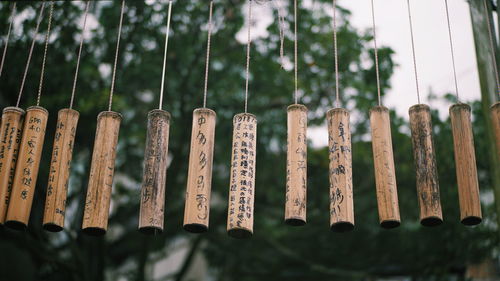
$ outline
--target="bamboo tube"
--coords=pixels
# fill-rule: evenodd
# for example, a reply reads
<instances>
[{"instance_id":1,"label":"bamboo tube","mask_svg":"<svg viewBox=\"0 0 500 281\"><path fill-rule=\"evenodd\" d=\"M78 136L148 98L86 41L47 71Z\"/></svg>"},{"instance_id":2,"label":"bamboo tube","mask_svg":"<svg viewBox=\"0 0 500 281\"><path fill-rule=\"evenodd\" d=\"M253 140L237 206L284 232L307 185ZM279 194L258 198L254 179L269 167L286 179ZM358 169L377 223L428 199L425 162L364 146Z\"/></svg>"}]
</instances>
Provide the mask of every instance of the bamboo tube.
<instances>
[{"instance_id":1,"label":"bamboo tube","mask_svg":"<svg viewBox=\"0 0 500 281\"><path fill-rule=\"evenodd\" d=\"M216 113L212 110L205 108L198 108L193 113L193 117L190 154L185 203L184 222L183 226L185 230L196 233L207 232L209 225L209 216L210 206L213 154L215 137Z\"/></svg>"},{"instance_id":2,"label":"bamboo tube","mask_svg":"<svg viewBox=\"0 0 500 281\"><path fill-rule=\"evenodd\" d=\"M327 111L327 118L329 137L329 158L330 162L329 167L330 195L330 226L332 231L339 232L351 231L354 227L354 211L353 194L352 171L351 132L350 134L350 115L348 111L342 108L335 108Z\"/></svg>"},{"instance_id":3,"label":"bamboo tube","mask_svg":"<svg viewBox=\"0 0 500 281\"><path fill-rule=\"evenodd\" d=\"M5 222L6 215L10 198L15 171L19 148L19 145L21 141L22 130L24 115L25 111L17 107L8 107L3 110L2 119L2 123L0 131L0 225Z\"/></svg>"},{"instance_id":4,"label":"bamboo tube","mask_svg":"<svg viewBox=\"0 0 500 281\"><path fill-rule=\"evenodd\" d=\"M420 210L420 221L423 226L434 226L442 224L443 220L440 198L439 184L432 132L432 124L430 110L429 106L422 104L412 106L409 110L410 124L413 148L414 162L416 173L416 183L418 199Z\"/></svg>"},{"instance_id":5,"label":"bamboo tube","mask_svg":"<svg viewBox=\"0 0 500 281\"><path fill-rule=\"evenodd\" d=\"M287 125L288 129L287 138L287 166L286 189L285 218L285 223L294 226L301 226L306 224L307 188L307 107L299 104L289 105L287 112Z\"/></svg>"},{"instance_id":6,"label":"bamboo tube","mask_svg":"<svg viewBox=\"0 0 500 281\"><path fill-rule=\"evenodd\" d=\"M48 112L45 108L37 106L32 106L27 109L21 142L19 148L18 160L17 162L10 201L7 214L5 225L11 228L20 230L26 228L28 224L34 195L44 140L46 127L48 116Z\"/></svg>"},{"instance_id":7,"label":"bamboo tube","mask_svg":"<svg viewBox=\"0 0 500 281\"><path fill-rule=\"evenodd\" d=\"M492 120L494 131L496 147L497 147L498 159L500 159L500 102L496 102L491 108Z\"/></svg>"},{"instance_id":8,"label":"bamboo tube","mask_svg":"<svg viewBox=\"0 0 500 281\"><path fill-rule=\"evenodd\" d=\"M252 236L253 232L254 197L255 193L255 166L256 156L257 120L254 114L242 113L234 116L233 121L233 137L230 179L229 204L228 209L227 230L229 235L235 238L248 238Z\"/></svg>"},{"instance_id":9,"label":"bamboo tube","mask_svg":"<svg viewBox=\"0 0 500 281\"><path fill-rule=\"evenodd\" d=\"M391 134L389 113L388 109L382 106L376 106L370 110L370 119L372 134L372 145L374 157L374 163L377 197L380 226L386 228L394 228L400 226L400 216L398 202L397 186L393 153Z\"/></svg>"},{"instance_id":10,"label":"bamboo tube","mask_svg":"<svg viewBox=\"0 0 500 281\"><path fill-rule=\"evenodd\" d=\"M465 225L474 225L478 224L482 221L481 206L479 195L479 189L476 164L474 144L471 120L471 108L466 104L455 104L450 107L450 116L453 135L455 161L457 177L461 218L461 222Z\"/></svg>"},{"instance_id":11,"label":"bamboo tube","mask_svg":"<svg viewBox=\"0 0 500 281\"><path fill-rule=\"evenodd\" d=\"M170 114L166 111L157 109L149 112L144 164L143 181L141 191L140 216L139 221L139 231L145 234L155 234L163 232L164 222L165 186L166 181L170 119Z\"/></svg>"},{"instance_id":12,"label":"bamboo tube","mask_svg":"<svg viewBox=\"0 0 500 281\"><path fill-rule=\"evenodd\" d=\"M107 230L109 212L116 154L116 148L118 140L120 124L122 119L121 114L111 111L104 111L99 114L97 120L97 126L88 185L82 227L83 232L90 235L104 235Z\"/></svg>"},{"instance_id":13,"label":"bamboo tube","mask_svg":"<svg viewBox=\"0 0 500 281\"><path fill-rule=\"evenodd\" d=\"M72 109L61 109L58 113L58 117L52 153L51 163L45 204L43 223L43 228L48 231L55 232L63 230L64 224L67 191L69 182L71 161L79 116L78 112Z\"/></svg>"}]
</instances>

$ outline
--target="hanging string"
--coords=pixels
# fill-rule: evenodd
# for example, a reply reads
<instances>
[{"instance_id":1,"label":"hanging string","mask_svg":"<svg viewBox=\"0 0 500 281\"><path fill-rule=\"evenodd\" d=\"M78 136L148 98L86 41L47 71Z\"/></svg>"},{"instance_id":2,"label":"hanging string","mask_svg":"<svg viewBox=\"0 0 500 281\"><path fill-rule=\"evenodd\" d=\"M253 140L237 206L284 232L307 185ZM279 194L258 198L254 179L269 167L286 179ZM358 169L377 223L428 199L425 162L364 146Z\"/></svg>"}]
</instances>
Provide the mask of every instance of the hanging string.
<instances>
[{"instance_id":1,"label":"hanging string","mask_svg":"<svg viewBox=\"0 0 500 281\"><path fill-rule=\"evenodd\" d=\"M298 53L297 24L297 0L294 0L294 69L295 91L294 95L295 103L296 105L298 102Z\"/></svg>"},{"instance_id":2,"label":"hanging string","mask_svg":"<svg viewBox=\"0 0 500 281\"><path fill-rule=\"evenodd\" d=\"M334 49L334 54L335 74L335 86L336 98L335 105L336 107L340 107L339 83L338 59L338 55L337 36L337 32L336 5L336 0L333 0L333 29Z\"/></svg>"},{"instance_id":3,"label":"hanging string","mask_svg":"<svg viewBox=\"0 0 500 281\"><path fill-rule=\"evenodd\" d=\"M210 56L211 38L212 28L213 28L212 23L213 3L211 0L209 10L208 32L206 59L205 74L204 87L203 108L206 108L208 84L209 64Z\"/></svg>"},{"instance_id":4,"label":"hanging string","mask_svg":"<svg viewBox=\"0 0 500 281\"><path fill-rule=\"evenodd\" d=\"M18 97L16 104L16 107L19 107L20 102L22 95L29 67L36 39L41 21L43 16L43 12L45 7L45 2L42 2L42 4L40 8L39 16L38 17L34 35L33 36L32 42L29 53L22 80L21 85L19 92Z\"/></svg>"},{"instance_id":5,"label":"hanging string","mask_svg":"<svg viewBox=\"0 0 500 281\"><path fill-rule=\"evenodd\" d=\"M487 0L483 0L484 5L484 9L486 14L488 31L489 35L489 40L491 52L492 57L494 65L495 78L497 89L499 95L500 97L500 85L498 69L496 57L496 50L493 38L493 33L491 27L491 21L489 11L487 5Z\"/></svg>"},{"instance_id":6,"label":"hanging string","mask_svg":"<svg viewBox=\"0 0 500 281\"><path fill-rule=\"evenodd\" d=\"M12 8L11 17L9 25L4 48L2 58L0 65L0 78L2 73L7 50L10 36L12 26L16 11L16 2L14 2Z\"/></svg>"},{"instance_id":7,"label":"hanging string","mask_svg":"<svg viewBox=\"0 0 500 281\"><path fill-rule=\"evenodd\" d=\"M115 82L116 71L118 55L119 53L119 49L121 34L123 19L124 10L125 4L125 0L122 0L120 19L118 33L117 43L116 47L114 63L113 70L111 88L110 92L109 99L108 111L111 111Z\"/></svg>"},{"instance_id":8,"label":"hanging string","mask_svg":"<svg viewBox=\"0 0 500 281\"><path fill-rule=\"evenodd\" d=\"M377 87L378 105L382 107L381 97L381 93L380 78L379 69L378 50L376 38L376 26L375 17L374 0L371 0L371 11L372 15L373 33L374 45L375 61L376 75Z\"/></svg>"},{"instance_id":9,"label":"hanging string","mask_svg":"<svg viewBox=\"0 0 500 281\"><path fill-rule=\"evenodd\" d=\"M412 18L411 11L410 0L407 0L408 13L410 28L411 42L413 58L414 72L415 76L416 90L418 104L421 104L420 95L419 84L417 68L416 56L415 51L415 47L413 29Z\"/></svg>"},{"instance_id":10,"label":"hanging string","mask_svg":"<svg viewBox=\"0 0 500 281\"><path fill-rule=\"evenodd\" d=\"M74 78L73 85L71 97L69 108L72 109L76 90L77 79L78 75L80 62L82 49L83 45L85 30L86 32L86 27L88 12L90 1L87 1L85 10L84 15L84 19L80 44L79 49L77 60L77 63Z\"/></svg>"},{"instance_id":11,"label":"hanging string","mask_svg":"<svg viewBox=\"0 0 500 281\"><path fill-rule=\"evenodd\" d=\"M249 0L248 9L248 24L247 43L246 64L246 76L245 97L245 113L247 113L248 105L248 98L249 78L250 58L251 37L252 14L252 0Z\"/></svg>"},{"instance_id":12,"label":"hanging string","mask_svg":"<svg viewBox=\"0 0 500 281\"><path fill-rule=\"evenodd\" d=\"M453 43L452 36L451 26L449 14L448 2L449 1L445 0L446 16L447 18L448 30L450 45L450 50L452 59L453 71L455 86L457 101L459 104L460 102L458 86L458 83L456 71L455 59Z\"/></svg>"},{"instance_id":13,"label":"hanging string","mask_svg":"<svg viewBox=\"0 0 500 281\"><path fill-rule=\"evenodd\" d=\"M49 15L47 30L45 38L45 42L43 58L41 72L39 86L36 105L39 106L40 104L41 95L42 91L45 68L47 53L48 45L50 34L52 17L53 13L54 2L52 1L51 0L51 5Z\"/></svg>"},{"instance_id":14,"label":"hanging string","mask_svg":"<svg viewBox=\"0 0 500 281\"><path fill-rule=\"evenodd\" d=\"M275 1L273 0L272 3L273 3L278 15L279 39L280 37L280 64L282 69L284 69L284 44L285 34L284 29L285 17L283 14L281 7L277 5Z\"/></svg>"},{"instance_id":15,"label":"hanging string","mask_svg":"<svg viewBox=\"0 0 500 281\"><path fill-rule=\"evenodd\" d=\"M168 43L170 27L171 13L172 5L172 1L169 1L168 15L167 22L167 28L165 38L164 56L163 63L162 77L161 84L160 95L159 108L161 111L162 107L164 91L164 87L166 68L166 63L167 55Z\"/></svg>"}]
</instances>

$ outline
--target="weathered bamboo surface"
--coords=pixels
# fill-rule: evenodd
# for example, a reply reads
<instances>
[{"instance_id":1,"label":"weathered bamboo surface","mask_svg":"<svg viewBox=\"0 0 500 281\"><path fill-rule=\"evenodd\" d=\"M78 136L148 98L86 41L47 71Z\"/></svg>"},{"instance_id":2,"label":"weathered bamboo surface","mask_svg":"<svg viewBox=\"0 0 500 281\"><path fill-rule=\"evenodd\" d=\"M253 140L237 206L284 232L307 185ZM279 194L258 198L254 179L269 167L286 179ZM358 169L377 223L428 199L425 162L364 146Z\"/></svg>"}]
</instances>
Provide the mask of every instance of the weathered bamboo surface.
<instances>
[{"instance_id":1,"label":"weathered bamboo surface","mask_svg":"<svg viewBox=\"0 0 500 281\"><path fill-rule=\"evenodd\" d=\"M43 222L43 228L49 231L55 232L60 231L64 228L64 222L66 206L66 200L70 174L70 170L74 144L79 116L78 112L72 109L61 109L58 113L58 117L53 145L52 156L50 166L49 176L47 188Z\"/></svg>"},{"instance_id":2,"label":"weathered bamboo surface","mask_svg":"<svg viewBox=\"0 0 500 281\"><path fill-rule=\"evenodd\" d=\"M247 238L252 236L253 232L254 201L255 191L255 166L257 147L256 149L257 131L257 120L254 114L242 113L234 116L233 121L233 139L230 178L230 185L228 210L227 229L229 235L235 238Z\"/></svg>"},{"instance_id":3,"label":"weathered bamboo surface","mask_svg":"<svg viewBox=\"0 0 500 281\"><path fill-rule=\"evenodd\" d=\"M3 110L1 127L0 132L0 224L4 224L10 199L18 154L19 150L19 145L21 141L23 123L25 111L17 107L8 107Z\"/></svg>"},{"instance_id":4,"label":"weathered bamboo surface","mask_svg":"<svg viewBox=\"0 0 500 281\"><path fill-rule=\"evenodd\" d=\"M285 223L295 226L306 225L307 197L307 113L308 111L306 106L298 104L294 104L289 106L287 110L287 166L286 189L285 214Z\"/></svg>"},{"instance_id":5,"label":"weathered bamboo surface","mask_svg":"<svg viewBox=\"0 0 500 281\"><path fill-rule=\"evenodd\" d=\"M417 193L420 210L420 221L423 226L434 226L442 224L443 220L440 196L438 176L436 160L434 147L431 115L429 106L422 104L412 106L409 110L410 124L413 148L414 162L416 173L416 183Z\"/></svg>"},{"instance_id":6,"label":"weathered bamboo surface","mask_svg":"<svg viewBox=\"0 0 500 281\"><path fill-rule=\"evenodd\" d=\"M350 114L346 109L340 108L335 108L327 111L327 119L329 138L329 172L330 192L329 196L330 200L330 226L332 231L339 232L345 232L354 229L354 210L353 193L352 170L352 155L351 144L350 121Z\"/></svg>"},{"instance_id":7,"label":"weathered bamboo surface","mask_svg":"<svg viewBox=\"0 0 500 281\"><path fill-rule=\"evenodd\" d=\"M397 186L393 153L389 113L388 109L382 106L376 106L370 110L370 119L372 138L372 144L374 159L374 163L378 208L380 225L385 228L392 228L400 226L400 215L398 201Z\"/></svg>"},{"instance_id":8,"label":"weathered bamboo surface","mask_svg":"<svg viewBox=\"0 0 500 281\"><path fill-rule=\"evenodd\" d=\"M170 119L170 114L166 111L157 109L149 112L148 117L147 134L144 161L143 181L141 191L141 197L139 223L139 229L142 233L149 234L153 234L162 233L164 226L165 185L166 185L167 168Z\"/></svg>"},{"instance_id":9,"label":"weathered bamboo surface","mask_svg":"<svg viewBox=\"0 0 500 281\"><path fill-rule=\"evenodd\" d=\"M450 116L453 135L455 161L457 177L461 218L461 222L466 225L474 225L479 224L482 220L481 206L477 173L476 161L471 119L471 109L469 105L465 104L455 104L450 107Z\"/></svg>"},{"instance_id":10,"label":"weathered bamboo surface","mask_svg":"<svg viewBox=\"0 0 500 281\"><path fill-rule=\"evenodd\" d=\"M44 140L46 127L48 116L48 112L45 108L37 106L32 106L27 109L19 151L12 191L5 224L10 227L16 229L25 229L28 225L37 178Z\"/></svg>"},{"instance_id":11,"label":"weathered bamboo surface","mask_svg":"<svg viewBox=\"0 0 500 281\"><path fill-rule=\"evenodd\" d=\"M185 203L184 220L184 229L190 232L199 233L207 231L209 226L209 218L211 191L213 157L215 137L216 117L215 111L205 108L198 108L193 113L193 118L188 173Z\"/></svg>"},{"instance_id":12,"label":"weathered bamboo surface","mask_svg":"<svg viewBox=\"0 0 500 281\"><path fill-rule=\"evenodd\" d=\"M94 145L89 179L83 219L82 230L89 235L102 235L106 233L107 229L112 188L116 154L116 147L118 142L119 130L122 117L119 113L111 111L104 111L99 114L97 120L97 126Z\"/></svg>"},{"instance_id":13,"label":"weathered bamboo surface","mask_svg":"<svg viewBox=\"0 0 500 281\"><path fill-rule=\"evenodd\" d=\"M500 102L498 102L491 106L491 112L492 122L494 130L495 140L498 155L498 159L500 159Z\"/></svg>"}]
</instances>

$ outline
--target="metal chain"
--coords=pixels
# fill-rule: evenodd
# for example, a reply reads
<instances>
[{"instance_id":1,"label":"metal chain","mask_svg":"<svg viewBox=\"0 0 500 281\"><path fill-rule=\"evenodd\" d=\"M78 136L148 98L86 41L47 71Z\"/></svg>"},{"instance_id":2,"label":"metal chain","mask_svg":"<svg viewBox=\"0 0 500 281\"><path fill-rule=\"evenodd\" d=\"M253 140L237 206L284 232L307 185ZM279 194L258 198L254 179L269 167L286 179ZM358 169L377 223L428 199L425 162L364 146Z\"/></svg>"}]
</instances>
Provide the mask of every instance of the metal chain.
<instances>
[{"instance_id":1,"label":"metal chain","mask_svg":"<svg viewBox=\"0 0 500 281\"><path fill-rule=\"evenodd\" d=\"M72 91L69 108L72 109L73 106L76 89L77 80L79 69L80 62L82 49L83 48L84 34L86 30L86 26L88 13L90 1L87 1L85 10L84 15L84 19L81 37L77 59L77 63L74 78Z\"/></svg>"},{"instance_id":2,"label":"metal chain","mask_svg":"<svg viewBox=\"0 0 500 281\"><path fill-rule=\"evenodd\" d=\"M116 73L117 61L119 52L119 48L121 35L122 26L125 3L125 0L122 0L120 19L118 33L117 43L116 47L114 63L113 70L111 85L110 95L109 96L109 100L108 111L111 111L112 105L113 97L115 82Z\"/></svg>"},{"instance_id":3,"label":"metal chain","mask_svg":"<svg viewBox=\"0 0 500 281\"><path fill-rule=\"evenodd\" d=\"M0 77L1 77L3 69L5 59L7 51L11 30L16 12L16 2L14 2L12 8L11 17L10 21L6 38L2 58L0 65Z\"/></svg>"},{"instance_id":4,"label":"metal chain","mask_svg":"<svg viewBox=\"0 0 500 281\"><path fill-rule=\"evenodd\" d=\"M455 86L457 100L460 104L459 92L458 87L458 83L456 71L455 59L453 43L451 27L450 19L449 14L448 1L446 0L445 1L446 15L448 27L449 40L450 44L450 50L452 59L453 71Z\"/></svg>"},{"instance_id":5,"label":"metal chain","mask_svg":"<svg viewBox=\"0 0 500 281\"><path fill-rule=\"evenodd\" d=\"M418 104L421 104L418 74L417 69L417 65L415 47L413 29L412 18L411 11L410 0L407 0L408 13L410 28L411 42L413 58L414 71L416 87L416 91Z\"/></svg>"},{"instance_id":6,"label":"metal chain","mask_svg":"<svg viewBox=\"0 0 500 281\"><path fill-rule=\"evenodd\" d=\"M248 7L248 25L247 42L246 63L246 75L245 96L245 106L244 104L245 113L247 113L248 105L248 98L249 78L250 58L251 37L252 14L252 0L249 0Z\"/></svg>"},{"instance_id":7,"label":"metal chain","mask_svg":"<svg viewBox=\"0 0 500 281\"><path fill-rule=\"evenodd\" d=\"M50 10L48 23L46 35L45 40L44 52L43 57L40 79L38 92L36 105L39 106L42 92L43 82L44 78L46 61L48 46L49 41L50 37L51 25L53 13L54 3L54 1L51 1L51 5Z\"/></svg>"},{"instance_id":8,"label":"metal chain","mask_svg":"<svg viewBox=\"0 0 500 281\"><path fill-rule=\"evenodd\" d=\"M167 28L165 36L165 44L164 51L163 66L161 84L160 94L159 107L160 111L162 108L164 92L165 77L166 71L166 63L167 57L168 43L170 28L171 13L172 7L172 1L169 1L168 15L167 20Z\"/></svg>"},{"instance_id":9,"label":"metal chain","mask_svg":"<svg viewBox=\"0 0 500 281\"><path fill-rule=\"evenodd\" d=\"M211 35L213 26L212 22L213 6L213 1L211 1L210 4L209 10L208 31L207 48L206 53L205 72L204 89L203 104L203 108L206 108L208 85L209 65L210 59L211 37Z\"/></svg>"},{"instance_id":10,"label":"metal chain","mask_svg":"<svg viewBox=\"0 0 500 281\"><path fill-rule=\"evenodd\" d=\"M16 107L19 107L20 102L22 95L29 67L31 60L36 38L38 34L40 24L43 17L43 14L45 6L45 2L42 2L42 3L37 21L37 22L30 49L22 80L16 104Z\"/></svg>"},{"instance_id":11,"label":"metal chain","mask_svg":"<svg viewBox=\"0 0 500 281\"><path fill-rule=\"evenodd\" d=\"M374 45L375 61L376 75L377 87L378 105L382 107L381 97L381 93L380 78L379 69L378 50L376 36L376 26L375 17L374 0L371 0L371 9L372 15L373 33Z\"/></svg>"}]
</instances>

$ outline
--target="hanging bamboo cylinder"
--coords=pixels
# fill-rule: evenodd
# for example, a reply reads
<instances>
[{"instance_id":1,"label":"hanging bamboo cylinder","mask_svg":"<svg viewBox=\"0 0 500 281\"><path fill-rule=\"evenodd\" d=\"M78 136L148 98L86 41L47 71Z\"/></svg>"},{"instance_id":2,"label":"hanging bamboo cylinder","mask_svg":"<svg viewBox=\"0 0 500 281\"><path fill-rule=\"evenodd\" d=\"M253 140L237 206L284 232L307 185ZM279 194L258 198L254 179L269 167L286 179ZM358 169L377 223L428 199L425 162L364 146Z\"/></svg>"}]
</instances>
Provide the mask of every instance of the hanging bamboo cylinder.
<instances>
[{"instance_id":1,"label":"hanging bamboo cylinder","mask_svg":"<svg viewBox=\"0 0 500 281\"><path fill-rule=\"evenodd\" d=\"M58 117L53 146L46 197L43 222L43 228L48 231L55 232L61 231L64 227L64 223L68 185L69 184L70 170L74 144L79 116L78 112L72 109L61 109L58 113Z\"/></svg>"},{"instance_id":2,"label":"hanging bamboo cylinder","mask_svg":"<svg viewBox=\"0 0 500 281\"><path fill-rule=\"evenodd\" d=\"M288 130L287 137L287 166L285 216L285 223L294 226L306 225L307 197L307 113L308 111L306 106L299 104L289 105L287 112L287 126Z\"/></svg>"},{"instance_id":3,"label":"hanging bamboo cylinder","mask_svg":"<svg viewBox=\"0 0 500 281\"><path fill-rule=\"evenodd\" d=\"M257 120L254 114L242 113L234 116L233 121L233 136L230 180L229 203L228 209L227 230L229 235L235 238L248 238L252 236L253 232L254 201L255 191L255 164L256 158Z\"/></svg>"},{"instance_id":4,"label":"hanging bamboo cylinder","mask_svg":"<svg viewBox=\"0 0 500 281\"><path fill-rule=\"evenodd\" d=\"M471 119L471 109L469 105L460 103L450 106L450 116L453 136L454 150L457 179L460 206L461 222L465 225L474 225L479 224L482 220L481 205L480 201L478 180L475 153Z\"/></svg>"},{"instance_id":5,"label":"hanging bamboo cylinder","mask_svg":"<svg viewBox=\"0 0 500 281\"><path fill-rule=\"evenodd\" d=\"M107 230L110 203L111 197L117 145L121 120L121 114L113 111L104 111L99 114L97 120L97 126L88 185L82 227L83 232L90 235L104 235Z\"/></svg>"},{"instance_id":6,"label":"hanging bamboo cylinder","mask_svg":"<svg viewBox=\"0 0 500 281\"><path fill-rule=\"evenodd\" d=\"M0 224L4 224L5 220L10 198L15 171L19 148L19 145L21 141L22 129L25 111L17 107L8 107L3 110L1 127L0 132Z\"/></svg>"},{"instance_id":7,"label":"hanging bamboo cylinder","mask_svg":"<svg viewBox=\"0 0 500 281\"><path fill-rule=\"evenodd\" d=\"M148 112L148 122L144 164L143 181L141 191L140 216L139 221L139 231L145 234L154 234L163 232L164 222L165 188L167 172L168 145L169 141L170 113L163 110L158 109Z\"/></svg>"},{"instance_id":8,"label":"hanging bamboo cylinder","mask_svg":"<svg viewBox=\"0 0 500 281\"><path fill-rule=\"evenodd\" d=\"M411 135L413 147L414 163L416 171L416 181L417 193L420 210L420 221L423 226L434 226L442 224L443 220L440 198L439 184L433 139L432 134L432 124L430 110L429 106L422 104L412 106L409 110Z\"/></svg>"},{"instance_id":9,"label":"hanging bamboo cylinder","mask_svg":"<svg viewBox=\"0 0 500 281\"><path fill-rule=\"evenodd\" d=\"M46 127L48 116L48 112L45 108L38 106L32 106L27 109L19 151L15 174L12 187L12 191L7 213L5 225L14 229L26 229L28 224L35 190L39 167L44 141Z\"/></svg>"},{"instance_id":10,"label":"hanging bamboo cylinder","mask_svg":"<svg viewBox=\"0 0 500 281\"><path fill-rule=\"evenodd\" d=\"M213 157L215 137L216 115L215 111L205 108L200 108L193 111L193 118L191 140L191 144L185 203L184 222L183 226L185 230L196 233L207 232L209 225L209 219Z\"/></svg>"},{"instance_id":11,"label":"hanging bamboo cylinder","mask_svg":"<svg viewBox=\"0 0 500 281\"><path fill-rule=\"evenodd\" d=\"M354 227L354 211L353 194L352 171L351 132L350 134L350 114L346 109L340 108L335 108L327 111L327 118L329 138L329 157L330 207L330 226L332 231L339 232L351 231Z\"/></svg>"},{"instance_id":12,"label":"hanging bamboo cylinder","mask_svg":"<svg viewBox=\"0 0 500 281\"><path fill-rule=\"evenodd\" d=\"M495 141L497 149L498 157L499 160L500 158L500 102L498 102L491 106L491 115L494 132Z\"/></svg>"},{"instance_id":13,"label":"hanging bamboo cylinder","mask_svg":"<svg viewBox=\"0 0 500 281\"><path fill-rule=\"evenodd\" d=\"M372 146L374 159L374 163L378 209L380 225L384 228L394 228L400 226L400 215L398 201L397 186L394 162L389 113L388 108L381 106L376 106L370 110L370 119L372 139Z\"/></svg>"}]
</instances>

